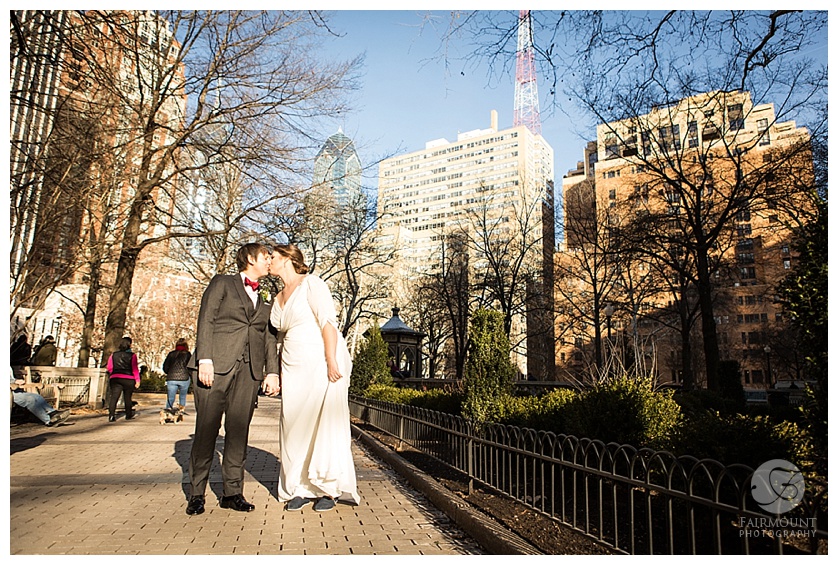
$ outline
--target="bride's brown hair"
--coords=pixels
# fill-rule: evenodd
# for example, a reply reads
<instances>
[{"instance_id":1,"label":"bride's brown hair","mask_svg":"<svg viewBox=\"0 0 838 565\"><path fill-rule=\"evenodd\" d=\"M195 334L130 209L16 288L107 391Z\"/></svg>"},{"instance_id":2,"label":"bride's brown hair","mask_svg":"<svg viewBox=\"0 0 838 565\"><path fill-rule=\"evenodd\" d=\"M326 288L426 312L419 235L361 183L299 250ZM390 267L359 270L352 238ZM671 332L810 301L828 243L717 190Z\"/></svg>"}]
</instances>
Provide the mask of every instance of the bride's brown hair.
<instances>
[{"instance_id":1,"label":"bride's brown hair","mask_svg":"<svg viewBox=\"0 0 838 565\"><path fill-rule=\"evenodd\" d=\"M293 244L274 245L274 252L278 253L283 256L290 259L296 273L301 274L306 274L310 271L304 260L304 257L300 249Z\"/></svg>"}]
</instances>

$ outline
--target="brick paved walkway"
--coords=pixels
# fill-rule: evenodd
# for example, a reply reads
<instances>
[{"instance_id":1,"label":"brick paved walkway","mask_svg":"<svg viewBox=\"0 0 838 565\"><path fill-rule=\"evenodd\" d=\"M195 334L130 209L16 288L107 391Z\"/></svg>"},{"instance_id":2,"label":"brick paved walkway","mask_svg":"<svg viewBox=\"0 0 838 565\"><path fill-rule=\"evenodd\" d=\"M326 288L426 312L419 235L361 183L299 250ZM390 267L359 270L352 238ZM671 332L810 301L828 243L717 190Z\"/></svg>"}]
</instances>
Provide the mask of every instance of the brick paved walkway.
<instances>
[{"instance_id":1,"label":"brick paved walkway","mask_svg":"<svg viewBox=\"0 0 838 565\"><path fill-rule=\"evenodd\" d=\"M108 423L105 415L75 416L56 429L30 423L10 429L10 555L62 554L85 555L184 555L201 554L226 555L315 554L466 555L486 553L475 542L386 465L375 458L358 442L353 443L361 505L339 504L333 512L317 514L310 505L301 512L284 512L276 497L278 469L278 426L279 400L261 397L252 423L244 495L257 509L247 514L218 508L216 497L221 495L220 469L217 459L211 471L206 513L189 517L185 513L188 490L187 463L195 421L189 415L185 423L160 425L158 414L165 400L162 395L158 405L141 403L137 420Z\"/></svg>"}]
</instances>

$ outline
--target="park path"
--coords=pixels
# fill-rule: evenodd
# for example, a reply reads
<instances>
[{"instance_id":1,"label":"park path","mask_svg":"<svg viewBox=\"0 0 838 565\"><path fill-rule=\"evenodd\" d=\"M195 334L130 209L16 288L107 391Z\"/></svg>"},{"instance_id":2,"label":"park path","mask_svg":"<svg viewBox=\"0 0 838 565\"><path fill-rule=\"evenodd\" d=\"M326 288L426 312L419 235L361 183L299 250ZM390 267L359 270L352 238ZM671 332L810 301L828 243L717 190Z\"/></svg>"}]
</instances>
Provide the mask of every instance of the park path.
<instances>
[{"instance_id":1,"label":"park path","mask_svg":"<svg viewBox=\"0 0 838 565\"><path fill-rule=\"evenodd\" d=\"M211 471L206 513L194 517L185 514L189 486L187 472L194 421L191 415L182 424L159 424L159 411L166 399L161 395L141 395L136 420L108 423L106 413L78 414L54 429L38 424L12 425L10 435L10 555L271 555L275 554L450 555L486 554L479 545L358 440L352 440L361 505L339 504L333 512L316 513L309 504L302 512L285 512L277 499L279 399L260 397L251 428L244 495L257 508L250 514L219 508L216 498L221 496L220 466L216 460Z\"/></svg>"}]
</instances>

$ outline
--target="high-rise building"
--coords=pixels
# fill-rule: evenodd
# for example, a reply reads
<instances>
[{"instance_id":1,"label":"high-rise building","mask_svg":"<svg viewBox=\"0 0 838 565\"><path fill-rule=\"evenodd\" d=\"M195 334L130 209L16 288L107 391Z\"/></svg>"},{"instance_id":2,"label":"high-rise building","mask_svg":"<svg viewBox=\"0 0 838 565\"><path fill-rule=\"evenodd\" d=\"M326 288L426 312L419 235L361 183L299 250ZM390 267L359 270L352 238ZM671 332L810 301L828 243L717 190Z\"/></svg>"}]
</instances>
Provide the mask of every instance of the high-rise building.
<instances>
[{"instance_id":1,"label":"high-rise building","mask_svg":"<svg viewBox=\"0 0 838 565\"><path fill-rule=\"evenodd\" d=\"M340 130L327 139L315 158L314 164L313 187L325 189L330 192L339 206L348 204L360 193L361 185L361 163L352 140Z\"/></svg>"},{"instance_id":2,"label":"high-rise building","mask_svg":"<svg viewBox=\"0 0 838 565\"><path fill-rule=\"evenodd\" d=\"M27 331L34 342L47 333L54 333L59 346L59 364L74 363L81 329L70 318L79 318L78 304L84 304L89 288L107 289L114 279L116 264L108 254L118 253L127 210L139 183L143 150L169 146L182 125L187 96L180 90L161 103L156 125L162 126L150 142L144 135L146 125L140 116L149 103L146 89L155 73L170 71L177 83L183 84L183 64L177 62L180 46L174 38L170 23L154 11L40 11L13 11L11 86L11 255L13 331ZM162 211L157 221L145 221L140 227L142 237L164 236L175 213L172 195L156 187L149 196L151 208ZM168 243L149 247L137 263L135 281L163 276L161 267ZM161 176L173 175L168 169Z\"/></svg>"},{"instance_id":3,"label":"high-rise building","mask_svg":"<svg viewBox=\"0 0 838 565\"><path fill-rule=\"evenodd\" d=\"M709 261L708 276L720 361L737 361L745 389L770 387L781 375L794 373L780 361L790 346L781 337L785 325L775 288L793 266L791 216L809 206L800 187L810 186L812 165L808 131L791 121L778 122L773 104L754 104L748 92L708 92L650 110L648 114L597 126L597 140L586 147L583 161L563 178L566 246L557 257L557 268L565 278L562 296L557 295L557 358L561 372L578 378L589 371L597 350L606 363L638 363L661 382L684 383L684 370L691 371L689 386L707 386L703 342L708 321L699 302L699 277L676 275L699 271L698 261ZM621 236L641 241L644 230L648 248L619 253ZM703 257L699 258L697 236L709 238Z\"/></svg>"},{"instance_id":4,"label":"high-rise building","mask_svg":"<svg viewBox=\"0 0 838 565\"><path fill-rule=\"evenodd\" d=\"M45 177L43 164L59 103L59 88L62 77L62 66L54 63L63 57L62 30L66 27L69 12L61 11L19 10L13 12L20 31L11 34L10 102L10 273L12 277L12 288L23 288L28 269L21 266L30 260L30 251L36 241L35 235L38 228L38 212L43 209L42 200ZM62 257L42 257L43 262L67 261Z\"/></svg>"},{"instance_id":5,"label":"high-rise building","mask_svg":"<svg viewBox=\"0 0 838 565\"><path fill-rule=\"evenodd\" d=\"M522 375L531 375L540 380L553 379L552 293L545 290L552 288L552 270L555 235L553 208L553 150L543 137L532 133L525 125L499 130L497 112L492 110L490 128L461 132L453 143L443 138L427 142L424 149L386 159L379 164L378 206L380 239L397 247L400 259L397 276L404 284L415 284L419 276L438 268L442 243L455 234L471 238L469 268L475 279L486 280L491 277L489 261L513 263L521 259L522 271L531 274L520 294L528 296L513 319L512 340L524 344L515 360ZM501 246L506 246L507 256L498 257Z\"/></svg>"}]
</instances>

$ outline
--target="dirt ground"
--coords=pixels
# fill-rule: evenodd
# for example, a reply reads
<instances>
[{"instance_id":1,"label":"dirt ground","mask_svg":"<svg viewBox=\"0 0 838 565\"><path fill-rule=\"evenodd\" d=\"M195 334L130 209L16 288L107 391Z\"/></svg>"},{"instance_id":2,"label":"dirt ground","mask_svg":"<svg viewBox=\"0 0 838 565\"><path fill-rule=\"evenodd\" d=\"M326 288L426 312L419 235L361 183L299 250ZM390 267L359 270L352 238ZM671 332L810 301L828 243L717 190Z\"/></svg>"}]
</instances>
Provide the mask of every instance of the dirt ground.
<instances>
[{"instance_id":1,"label":"dirt ground","mask_svg":"<svg viewBox=\"0 0 838 565\"><path fill-rule=\"evenodd\" d=\"M482 512L490 516L546 554L557 555L608 555L614 553L575 531L505 496L500 495L476 487L471 495L468 494L467 479L465 475L414 449L405 446L397 452L403 458L435 479L442 485ZM361 424L356 420L355 424L377 439L395 450L396 442L393 438Z\"/></svg>"}]
</instances>

